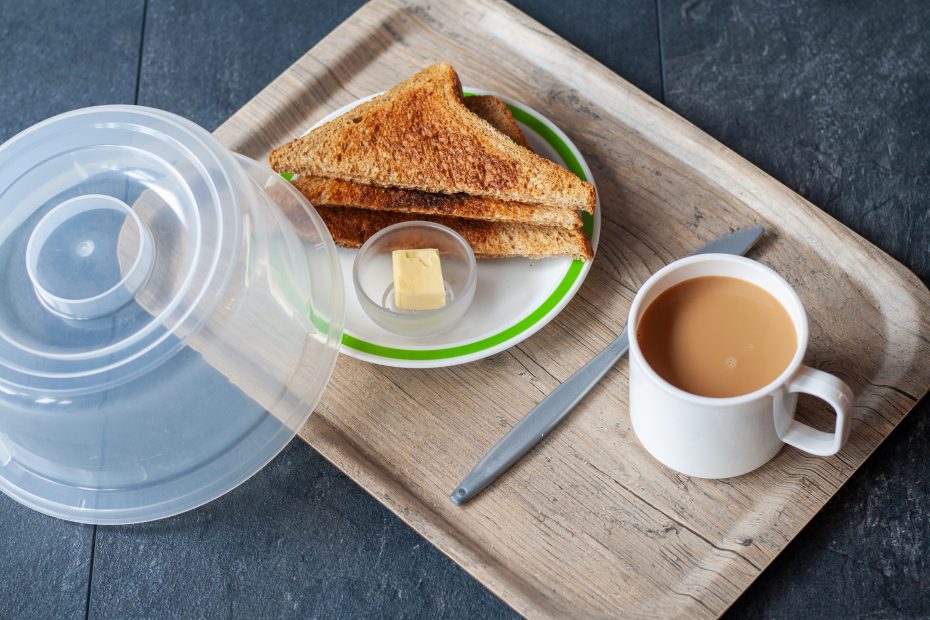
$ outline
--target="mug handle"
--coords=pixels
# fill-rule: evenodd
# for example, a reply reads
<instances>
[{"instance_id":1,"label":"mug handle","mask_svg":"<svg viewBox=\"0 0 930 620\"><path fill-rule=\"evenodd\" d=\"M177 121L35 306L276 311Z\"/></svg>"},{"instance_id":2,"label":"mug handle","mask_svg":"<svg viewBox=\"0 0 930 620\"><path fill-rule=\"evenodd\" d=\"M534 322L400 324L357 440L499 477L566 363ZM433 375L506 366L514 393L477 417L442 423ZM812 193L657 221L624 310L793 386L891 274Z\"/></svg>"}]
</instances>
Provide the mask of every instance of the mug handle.
<instances>
[{"instance_id":1,"label":"mug handle","mask_svg":"<svg viewBox=\"0 0 930 620\"><path fill-rule=\"evenodd\" d=\"M851 409L854 398L852 390L842 381L833 375L807 366L802 365L799 370L789 382L786 388L789 393L803 393L815 396L827 402L836 412L836 425L833 433L822 432L794 419L781 438L783 442L816 456L830 456L836 454L846 442L849 433Z\"/></svg>"}]
</instances>

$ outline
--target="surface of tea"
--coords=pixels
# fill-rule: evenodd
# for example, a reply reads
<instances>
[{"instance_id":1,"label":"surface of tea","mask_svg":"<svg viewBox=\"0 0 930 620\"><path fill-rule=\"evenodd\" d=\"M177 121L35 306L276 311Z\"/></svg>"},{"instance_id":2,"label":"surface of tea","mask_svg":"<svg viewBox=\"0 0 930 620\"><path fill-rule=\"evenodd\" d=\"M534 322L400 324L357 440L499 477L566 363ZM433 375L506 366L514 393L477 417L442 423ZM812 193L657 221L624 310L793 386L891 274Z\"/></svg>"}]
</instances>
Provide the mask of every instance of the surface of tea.
<instances>
[{"instance_id":1,"label":"surface of tea","mask_svg":"<svg viewBox=\"0 0 930 620\"><path fill-rule=\"evenodd\" d=\"M673 385L690 393L710 397L731 397L748 393L765 386L779 376L789 364L797 348L797 338L793 323L787 311L774 296L754 284L732 277L706 276L692 279L678 284L659 295L645 311L637 329L637 338L646 361L660 376Z\"/></svg>"}]
</instances>

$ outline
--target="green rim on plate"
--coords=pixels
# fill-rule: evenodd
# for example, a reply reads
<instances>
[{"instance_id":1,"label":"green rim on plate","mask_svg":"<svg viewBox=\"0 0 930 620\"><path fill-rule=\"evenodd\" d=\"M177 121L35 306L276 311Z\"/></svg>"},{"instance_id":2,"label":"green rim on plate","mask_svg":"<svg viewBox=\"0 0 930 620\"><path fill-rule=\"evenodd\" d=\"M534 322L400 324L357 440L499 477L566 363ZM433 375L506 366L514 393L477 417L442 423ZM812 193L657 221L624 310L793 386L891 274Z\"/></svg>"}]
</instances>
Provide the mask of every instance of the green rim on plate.
<instances>
[{"instance_id":1,"label":"green rim on plate","mask_svg":"<svg viewBox=\"0 0 930 620\"><path fill-rule=\"evenodd\" d=\"M510 340L531 327L548 314L565 296L581 274L584 261L574 259L568 268L560 283L543 303L521 320L497 333L477 341L458 346L436 349L404 349L379 345L355 337L345 332L342 337L342 345L376 357L416 361L424 361L453 358L474 354L493 347ZM565 163L567 168L582 180L587 181L587 177L578 159L570 147L545 123L525 110L507 103L507 106L517 121L528 127L544 139L558 154ZM582 212L584 234L590 239L593 233L593 215ZM465 96L470 96L474 93L464 92Z\"/></svg>"}]
</instances>

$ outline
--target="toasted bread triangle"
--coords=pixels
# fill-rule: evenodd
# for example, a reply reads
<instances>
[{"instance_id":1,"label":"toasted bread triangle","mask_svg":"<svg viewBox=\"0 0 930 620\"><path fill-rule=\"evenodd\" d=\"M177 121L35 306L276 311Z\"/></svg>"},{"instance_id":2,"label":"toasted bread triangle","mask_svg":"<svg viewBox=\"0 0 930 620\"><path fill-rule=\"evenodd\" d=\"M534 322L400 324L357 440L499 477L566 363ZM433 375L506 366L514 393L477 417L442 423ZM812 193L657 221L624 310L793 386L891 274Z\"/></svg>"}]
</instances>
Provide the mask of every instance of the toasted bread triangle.
<instances>
[{"instance_id":1,"label":"toasted bread triangle","mask_svg":"<svg viewBox=\"0 0 930 620\"><path fill-rule=\"evenodd\" d=\"M273 168L278 171L329 177L388 187L397 187L437 193L463 193L505 200L591 211L596 199L594 188L564 168L523 148L467 109L462 100L461 86L453 67L440 63L427 68L383 94L272 152L269 159Z\"/></svg>"},{"instance_id":2,"label":"toasted bread triangle","mask_svg":"<svg viewBox=\"0 0 930 620\"><path fill-rule=\"evenodd\" d=\"M577 210L547 207L466 194L448 194L430 193L407 189L382 187L338 179L308 175L302 175L293 181L295 187L315 206L333 206L354 207L371 210L516 223L572 228L582 226ZM512 140L526 147L526 142L521 130L503 101L493 96L465 96L465 104L468 109L490 123Z\"/></svg>"},{"instance_id":3,"label":"toasted bread triangle","mask_svg":"<svg viewBox=\"0 0 930 620\"><path fill-rule=\"evenodd\" d=\"M521 146L528 148L528 144L519 126L504 101L492 95L472 95L464 97L464 104L470 111L491 124L496 129Z\"/></svg>"},{"instance_id":4,"label":"toasted bread triangle","mask_svg":"<svg viewBox=\"0 0 930 620\"><path fill-rule=\"evenodd\" d=\"M564 256L588 261L594 256L589 241L580 228L549 227L518 223L490 222L452 217L425 216L413 214L380 212L371 210L340 207L321 206L316 209L338 245L351 248L359 247L376 232L386 227L403 221L426 220L448 226L463 236L479 258L496 258L525 257L536 259Z\"/></svg>"},{"instance_id":5,"label":"toasted bread triangle","mask_svg":"<svg viewBox=\"0 0 930 620\"><path fill-rule=\"evenodd\" d=\"M374 186L338 179L303 175L292 182L314 207L331 206L354 207L378 211L464 218L488 221L533 224L569 228L580 227L582 221L577 211L561 208L555 208L465 194L448 194L430 193L414 190Z\"/></svg>"}]
</instances>

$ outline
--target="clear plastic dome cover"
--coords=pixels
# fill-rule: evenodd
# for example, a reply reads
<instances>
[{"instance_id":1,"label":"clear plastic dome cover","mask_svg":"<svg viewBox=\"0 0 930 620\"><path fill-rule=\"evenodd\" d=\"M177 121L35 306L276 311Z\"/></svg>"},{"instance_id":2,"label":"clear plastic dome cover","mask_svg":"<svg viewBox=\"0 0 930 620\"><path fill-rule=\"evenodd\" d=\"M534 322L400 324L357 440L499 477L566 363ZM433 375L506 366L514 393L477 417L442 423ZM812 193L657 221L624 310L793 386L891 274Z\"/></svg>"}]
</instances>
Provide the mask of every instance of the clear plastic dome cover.
<instances>
[{"instance_id":1,"label":"clear plastic dome cover","mask_svg":"<svg viewBox=\"0 0 930 620\"><path fill-rule=\"evenodd\" d=\"M167 112L132 106L104 106L67 113L34 126L0 146L0 366L0 488L19 501L48 514L72 520L99 523L125 523L161 518L195 507L225 493L255 473L285 446L308 417L332 374L344 321L342 279L334 245L321 219L299 193L266 166L229 152L202 128Z\"/></svg>"}]
</instances>

